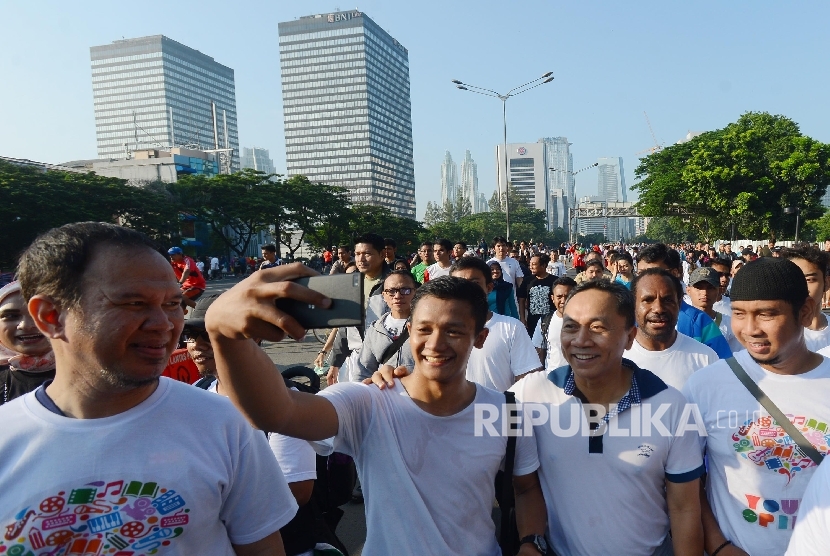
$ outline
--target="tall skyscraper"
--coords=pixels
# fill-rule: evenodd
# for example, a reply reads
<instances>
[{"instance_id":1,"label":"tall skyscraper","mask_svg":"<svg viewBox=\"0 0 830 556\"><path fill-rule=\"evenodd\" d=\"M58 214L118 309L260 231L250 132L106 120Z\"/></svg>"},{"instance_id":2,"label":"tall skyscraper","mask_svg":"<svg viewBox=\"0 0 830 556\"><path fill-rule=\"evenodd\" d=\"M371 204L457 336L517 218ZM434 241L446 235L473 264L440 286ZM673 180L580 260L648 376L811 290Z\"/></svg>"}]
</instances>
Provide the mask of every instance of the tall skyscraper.
<instances>
[{"instance_id":1,"label":"tall skyscraper","mask_svg":"<svg viewBox=\"0 0 830 556\"><path fill-rule=\"evenodd\" d=\"M478 184L477 163L472 159L470 151L466 149L464 158L461 164L461 171L459 189L462 195L471 202L472 213L477 213L482 212L480 204Z\"/></svg>"},{"instance_id":2,"label":"tall skyscraper","mask_svg":"<svg viewBox=\"0 0 830 556\"><path fill-rule=\"evenodd\" d=\"M548 197L548 172L545 166L545 143L515 143L507 145L508 163L508 177L510 185L529 207L547 211ZM504 157L502 153L503 145L498 145L496 149L496 156L499 191L506 191L506 180L504 174Z\"/></svg>"},{"instance_id":3,"label":"tall skyscraper","mask_svg":"<svg viewBox=\"0 0 830 556\"><path fill-rule=\"evenodd\" d=\"M221 148L232 148L231 170L239 170L238 139L234 71L202 53L161 35L122 40L90 48L98 158L126 158L131 151L179 146L206 150Z\"/></svg>"},{"instance_id":4,"label":"tall skyscraper","mask_svg":"<svg viewBox=\"0 0 830 556\"><path fill-rule=\"evenodd\" d=\"M545 152L545 166L549 174L549 188L551 199L551 206L556 205L556 210L551 209L548 214L548 225L550 229L561 227L567 230L569 225L569 214L568 207L575 204L575 181L573 173L573 159L570 150L571 143L569 143L566 137L549 137L539 139L538 143L544 143L546 147ZM556 200L552 199L556 195Z\"/></svg>"},{"instance_id":5,"label":"tall skyscraper","mask_svg":"<svg viewBox=\"0 0 830 556\"><path fill-rule=\"evenodd\" d=\"M243 147L241 157L241 168L248 168L263 172L267 174L272 174L276 172L273 161L268 150L256 147L251 148Z\"/></svg>"},{"instance_id":6,"label":"tall skyscraper","mask_svg":"<svg viewBox=\"0 0 830 556\"><path fill-rule=\"evenodd\" d=\"M624 176L623 161L621 157L606 157L598 159L598 198L605 202L627 202L627 190ZM613 242L625 238L630 238L632 234L629 218L615 218L607 218L606 237Z\"/></svg>"},{"instance_id":7,"label":"tall skyscraper","mask_svg":"<svg viewBox=\"0 0 830 556\"><path fill-rule=\"evenodd\" d=\"M445 151L445 156L441 166L441 200L442 206L448 203L453 204L456 202L458 187L458 179L457 164L453 161L449 151Z\"/></svg>"},{"instance_id":8,"label":"tall skyscraper","mask_svg":"<svg viewBox=\"0 0 830 556\"><path fill-rule=\"evenodd\" d=\"M414 173L408 50L359 10L307 16L279 24L280 60L284 111L287 167L289 176L303 173L311 180L347 188L353 201L373 204L385 207L398 216L415 218Z\"/></svg>"}]
</instances>

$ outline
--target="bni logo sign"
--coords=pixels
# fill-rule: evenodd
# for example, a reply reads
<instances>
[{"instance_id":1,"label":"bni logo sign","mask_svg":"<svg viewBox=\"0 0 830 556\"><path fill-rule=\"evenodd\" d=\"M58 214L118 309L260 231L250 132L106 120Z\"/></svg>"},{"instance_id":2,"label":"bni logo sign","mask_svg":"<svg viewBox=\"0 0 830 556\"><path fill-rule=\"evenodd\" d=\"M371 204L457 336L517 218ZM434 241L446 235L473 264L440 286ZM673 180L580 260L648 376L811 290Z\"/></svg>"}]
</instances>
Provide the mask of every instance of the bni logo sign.
<instances>
[{"instance_id":1,"label":"bni logo sign","mask_svg":"<svg viewBox=\"0 0 830 556\"><path fill-rule=\"evenodd\" d=\"M524 147L520 147L517 149L517 153L520 155L524 155L527 153L527 149Z\"/></svg>"}]
</instances>

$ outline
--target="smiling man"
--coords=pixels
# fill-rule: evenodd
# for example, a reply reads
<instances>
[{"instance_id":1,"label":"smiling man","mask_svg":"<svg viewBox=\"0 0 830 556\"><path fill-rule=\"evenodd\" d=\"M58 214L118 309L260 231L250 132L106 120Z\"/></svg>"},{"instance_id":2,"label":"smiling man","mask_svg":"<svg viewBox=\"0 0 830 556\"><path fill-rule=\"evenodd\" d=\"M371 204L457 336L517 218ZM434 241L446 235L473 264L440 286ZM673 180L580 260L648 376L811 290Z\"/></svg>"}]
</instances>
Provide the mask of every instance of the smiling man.
<instances>
[{"instance_id":1,"label":"smiling man","mask_svg":"<svg viewBox=\"0 0 830 556\"><path fill-rule=\"evenodd\" d=\"M47 546L86 553L100 553L104 531L108 542L133 554L164 547L163 554L271 555L284 553L278 529L292 518L298 509L263 434L253 430L227 400L160 376L179 339L183 327L182 294L171 267L146 236L129 229L102 223L77 223L54 229L39 237L21 256L18 277L34 323L52 344L56 365L55 381L0 407L0 522L7 532L0 540L0 552L28 554ZM131 262L130 272L111 279L111 261L123 258ZM192 423L210 423L209 427L195 427Z\"/></svg>"},{"instance_id":2,"label":"smiling man","mask_svg":"<svg viewBox=\"0 0 830 556\"><path fill-rule=\"evenodd\" d=\"M706 552L711 555L722 546L718 556L783 554L799 517L799 505L809 481L817 467L780 425L773 420L731 370L724 360L693 373L684 389L687 399L699 407L709 436L703 438L708 460L706 495L702 501ZM815 301L810 295L802 270L791 261L773 257L762 257L746 265L734 278L731 290L733 333L747 350L738 352L733 356L750 378L801 431L817 449L827 452L827 432L830 421L830 360L808 350L805 344L803 330L812 321Z\"/></svg>"},{"instance_id":3,"label":"smiling man","mask_svg":"<svg viewBox=\"0 0 830 556\"><path fill-rule=\"evenodd\" d=\"M636 334L633 295L623 286L602 279L583 283L572 292L565 306L561 340L568 365L550 372L530 374L511 388L525 405L541 404L549 410L549 419L537 419L533 428L540 460L539 476L547 505L549 539L556 555L577 555L624 554L650 556L674 554L678 556L698 556L703 553L700 507L698 502L699 478L704 471L696 430L683 429L686 403L682 395L652 373L623 358L624 350L631 347ZM592 525L600 507L607 512Z\"/></svg>"},{"instance_id":4,"label":"smiling man","mask_svg":"<svg viewBox=\"0 0 830 556\"><path fill-rule=\"evenodd\" d=\"M284 332L300 338L305 332L295 320L275 307L274 299L288 294L326 308L330 300L287 281L314 272L301 265L289 265L267 276L254 276L235 286L211 305L206 320L222 385L240 408L259 428L312 441L334 437L334 450L353 456L358 467L366 502L367 539L364 548L365 554L426 555L466 554L500 556L491 515L495 478L505 456L506 436L475 436L475 404L501 407L505 396L466 380L465 372L470 351L483 345L487 337L485 322L488 311L485 293L478 284L449 276L425 283L414 296L408 328L414 364L413 373L399 380L396 388L382 389L357 383L337 383L316 396L288 390L269 358L250 338L281 339ZM545 527L545 507L535 469L539 466L532 437L518 437L514 475L519 535L543 535ZM541 554L532 543L524 543L519 554L526 556ZM502 425L500 416L495 425L498 431Z\"/></svg>"}]
</instances>

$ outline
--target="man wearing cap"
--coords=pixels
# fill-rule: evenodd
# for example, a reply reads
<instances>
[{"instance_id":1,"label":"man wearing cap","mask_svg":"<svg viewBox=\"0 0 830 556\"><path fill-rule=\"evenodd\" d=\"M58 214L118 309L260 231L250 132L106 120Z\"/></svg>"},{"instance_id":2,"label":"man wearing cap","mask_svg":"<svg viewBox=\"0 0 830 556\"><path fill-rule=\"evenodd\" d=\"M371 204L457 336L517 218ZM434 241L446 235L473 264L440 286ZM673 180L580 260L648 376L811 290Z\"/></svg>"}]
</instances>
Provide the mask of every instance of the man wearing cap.
<instances>
[{"instance_id":1,"label":"man wearing cap","mask_svg":"<svg viewBox=\"0 0 830 556\"><path fill-rule=\"evenodd\" d=\"M637 334L630 348L626 350L624 357L636 363L640 368L649 370L669 385L680 390L692 373L717 361L719 356L709 347L677 331L676 327L683 295L682 285L677 277L665 270L653 267L638 274L632 282L632 292L635 297L635 315L637 326Z\"/></svg>"},{"instance_id":2,"label":"man wearing cap","mask_svg":"<svg viewBox=\"0 0 830 556\"><path fill-rule=\"evenodd\" d=\"M772 257L772 252L775 247L776 241L775 239L770 239L767 246L764 246L759 249L759 253L760 257Z\"/></svg>"},{"instance_id":3,"label":"man wearing cap","mask_svg":"<svg viewBox=\"0 0 830 556\"><path fill-rule=\"evenodd\" d=\"M724 360L692 374L684 389L687 399L698 407L708 433L702 440L708 457L706 495L702 498L706 553L710 555L725 556L750 554L754 556L783 554L800 516L800 501L817 466L742 384ZM735 353L735 359L754 382L820 452L827 453L827 433L830 420L830 360L808 350L804 342L803 330L811 321L815 302L809 295L807 284L801 269L789 260L765 257L747 264L735 278L731 290L733 331L746 350Z\"/></svg>"},{"instance_id":4,"label":"man wearing cap","mask_svg":"<svg viewBox=\"0 0 830 556\"><path fill-rule=\"evenodd\" d=\"M27 308L40 332L50 340L55 356L55 380L0 407L0 529L0 551L4 556L34 554L111 554L135 554L251 556L284 554L279 529L295 515L297 506L262 433L255 431L229 401L161 376L183 328L182 295L170 266L148 237L133 230L105 223L72 223L44 233L21 256L18 274ZM113 259L131 260L131 272L110 280Z\"/></svg>"},{"instance_id":5,"label":"man wearing cap","mask_svg":"<svg viewBox=\"0 0 830 556\"><path fill-rule=\"evenodd\" d=\"M188 256L184 255L181 247L173 247L168 250L170 262L182 291L183 298L182 301L183 306L195 307L195 302L204 292L206 287L206 283L202 274L198 269L194 260Z\"/></svg>"},{"instance_id":6,"label":"man wearing cap","mask_svg":"<svg viewBox=\"0 0 830 556\"><path fill-rule=\"evenodd\" d=\"M694 270L690 276L687 291L691 305L709 316L718 326L733 352L740 351L743 347L732 332L730 314L718 312L714 308L715 303L723 300L720 291L720 273L712 267L702 267Z\"/></svg>"}]
</instances>

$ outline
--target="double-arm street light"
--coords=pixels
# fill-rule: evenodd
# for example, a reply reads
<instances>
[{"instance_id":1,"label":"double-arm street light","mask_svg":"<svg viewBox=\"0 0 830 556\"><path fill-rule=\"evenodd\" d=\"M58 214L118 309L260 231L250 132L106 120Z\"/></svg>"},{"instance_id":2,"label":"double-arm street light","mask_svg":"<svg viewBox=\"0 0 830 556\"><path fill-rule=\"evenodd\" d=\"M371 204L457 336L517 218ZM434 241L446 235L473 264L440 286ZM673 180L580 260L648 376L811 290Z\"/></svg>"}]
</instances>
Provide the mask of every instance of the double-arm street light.
<instances>
[{"instance_id":1,"label":"double-arm street light","mask_svg":"<svg viewBox=\"0 0 830 556\"><path fill-rule=\"evenodd\" d=\"M458 89L496 98L500 99L503 104L503 123L504 135L503 140L504 162L505 192L501 190L501 181L499 181L499 200L505 204L506 227L506 237L509 241L510 235L509 204L509 189L508 168L507 143L506 108L506 101L510 98L518 95L543 84L548 83L554 80L552 72L548 72L543 75L529 82L514 88L503 94L497 92L492 90L468 84L458 80L452 80Z\"/></svg>"}]
</instances>

